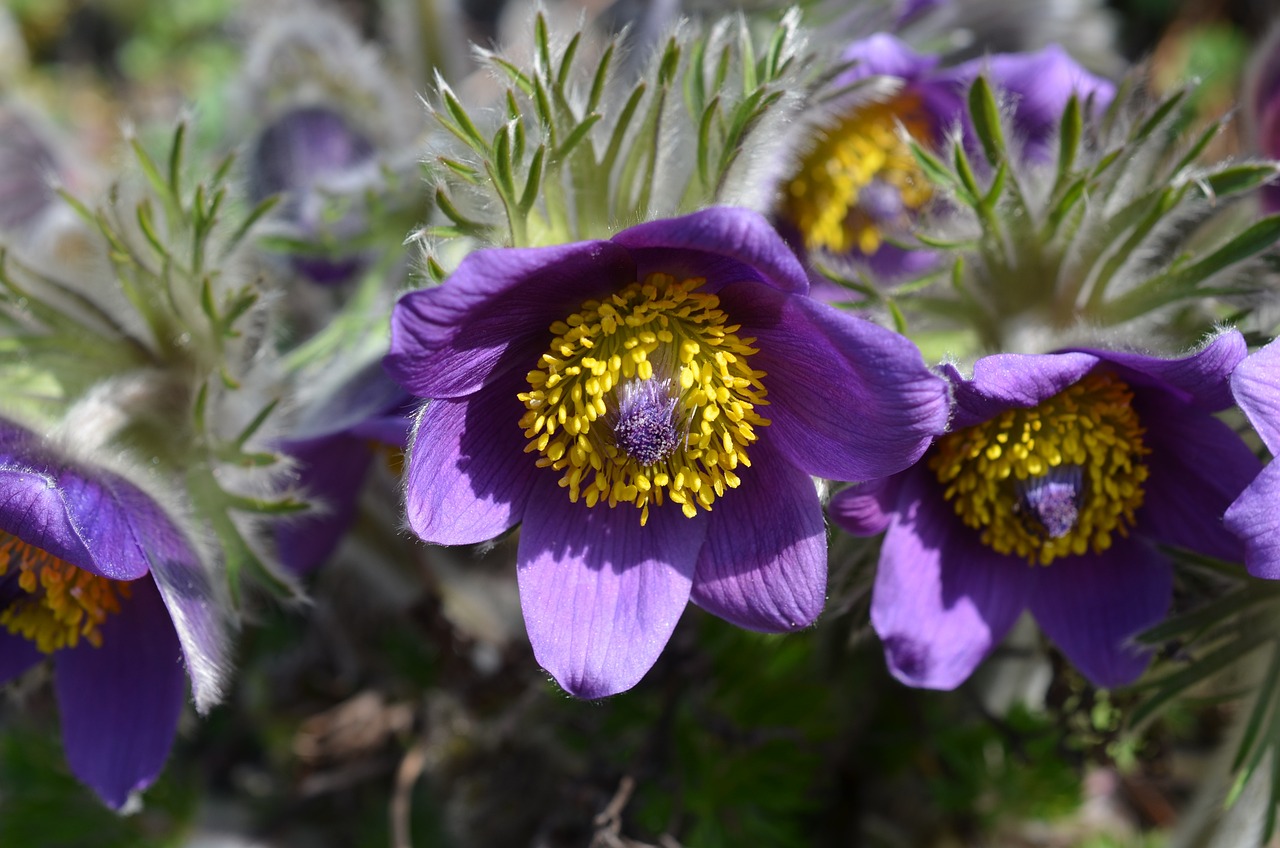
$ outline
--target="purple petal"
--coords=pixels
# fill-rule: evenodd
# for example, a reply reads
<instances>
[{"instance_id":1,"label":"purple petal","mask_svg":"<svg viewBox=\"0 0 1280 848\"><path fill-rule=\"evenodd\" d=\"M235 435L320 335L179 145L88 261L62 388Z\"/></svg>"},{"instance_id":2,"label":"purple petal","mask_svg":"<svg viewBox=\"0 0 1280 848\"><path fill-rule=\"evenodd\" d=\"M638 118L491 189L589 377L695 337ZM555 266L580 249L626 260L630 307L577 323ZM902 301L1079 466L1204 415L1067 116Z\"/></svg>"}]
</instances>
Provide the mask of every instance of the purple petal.
<instances>
[{"instance_id":1,"label":"purple petal","mask_svg":"<svg viewBox=\"0 0 1280 848\"><path fill-rule=\"evenodd\" d=\"M1244 560L1246 567L1251 574L1264 579L1280 579L1280 463L1271 462L1225 513L1224 522L1228 530L1244 541Z\"/></svg>"},{"instance_id":2,"label":"purple petal","mask_svg":"<svg viewBox=\"0 0 1280 848\"><path fill-rule=\"evenodd\" d=\"M919 54L901 40L889 34L881 33L851 43L841 52L840 61L856 63L838 77L837 84L844 85L873 76L893 76L909 82L919 79L935 68L939 61L939 57Z\"/></svg>"},{"instance_id":3,"label":"purple petal","mask_svg":"<svg viewBox=\"0 0 1280 848\"><path fill-rule=\"evenodd\" d=\"M885 536L873 591L871 621L884 644L887 662L894 676L908 685L936 689L951 689L963 682L1006 634L1024 608L1031 577L1031 567L1018 559L995 553L980 542L975 531L963 525L945 501L939 487L926 472L918 471L903 475L898 508Z\"/></svg>"},{"instance_id":4,"label":"purple petal","mask_svg":"<svg viewBox=\"0 0 1280 848\"><path fill-rule=\"evenodd\" d=\"M1235 399L1273 456L1280 456L1280 340L1272 342L1242 361L1236 368L1231 377L1231 389Z\"/></svg>"},{"instance_id":5,"label":"purple petal","mask_svg":"<svg viewBox=\"0 0 1280 848\"><path fill-rule=\"evenodd\" d=\"M32 470L24 465L15 465L11 457L5 456L0 459L0 530L43 550L64 561L91 572L114 579L135 579L147 573L148 566L143 558L135 556L123 562L117 562L118 567L105 574L100 571L77 526L73 524L57 482L51 475L42 470ZM91 494L101 495L100 490L90 489Z\"/></svg>"},{"instance_id":6,"label":"purple petal","mask_svg":"<svg viewBox=\"0 0 1280 848\"><path fill-rule=\"evenodd\" d=\"M285 449L298 464L298 485L312 504L314 511L276 524L275 539L282 563L295 574L306 574L323 564L337 547L355 519L361 488L375 453L367 440L340 435L287 445Z\"/></svg>"},{"instance_id":7,"label":"purple petal","mask_svg":"<svg viewBox=\"0 0 1280 848\"><path fill-rule=\"evenodd\" d=\"M1248 124L1253 131L1255 148L1265 156L1273 158L1280 154L1280 128L1277 124L1280 117L1280 27L1273 27L1253 50L1254 58L1246 72L1243 87L1244 95L1241 99L1245 105Z\"/></svg>"},{"instance_id":8,"label":"purple petal","mask_svg":"<svg viewBox=\"0 0 1280 848\"><path fill-rule=\"evenodd\" d=\"M14 679L44 659L45 655L36 648L34 643L24 637L11 634L6 630L0 628L0 686Z\"/></svg>"},{"instance_id":9,"label":"purple petal","mask_svg":"<svg viewBox=\"0 0 1280 848\"><path fill-rule=\"evenodd\" d=\"M1205 410L1220 411L1234 405L1229 382L1232 373L1247 355L1247 345L1242 335L1237 330L1229 330L1219 334L1197 352L1183 358L1167 359L1139 354L1089 349L1083 351L1126 370L1125 378L1135 388L1145 385L1159 388Z\"/></svg>"},{"instance_id":10,"label":"purple petal","mask_svg":"<svg viewBox=\"0 0 1280 848\"><path fill-rule=\"evenodd\" d=\"M705 291L714 292L726 284L747 280L760 282L782 291L805 293L808 289L808 277L796 256L765 218L751 210L726 207L713 207L680 218L652 221L620 232L611 240L630 249L635 259L640 280L654 271L669 274L679 279L706 277Z\"/></svg>"},{"instance_id":11,"label":"purple petal","mask_svg":"<svg viewBox=\"0 0 1280 848\"><path fill-rule=\"evenodd\" d=\"M691 599L708 612L744 628L768 632L785 632L805 627L816 619L824 605L827 573L827 545L821 507L812 479L764 444L752 454L752 467L741 470L742 485L715 502L694 578Z\"/></svg>"},{"instance_id":12,"label":"purple petal","mask_svg":"<svg viewBox=\"0 0 1280 848\"><path fill-rule=\"evenodd\" d=\"M220 700L232 662L226 607L213 580L187 538L164 509L148 495L121 480L112 490L113 500L128 517L132 537L149 562L151 575L167 609L171 623L169 629L176 631L191 682L195 706L202 714Z\"/></svg>"},{"instance_id":13,"label":"purple petal","mask_svg":"<svg viewBox=\"0 0 1280 848\"><path fill-rule=\"evenodd\" d=\"M536 456L523 452L527 442L518 423L525 410L516 395L523 385L523 374L512 373L500 382L463 399L437 399L427 404L416 424L407 460L406 509L410 527L423 540L439 544L471 544L493 539L519 522L536 478L549 478L553 486L560 475L554 471L536 467ZM567 502L567 495L560 491L556 499Z\"/></svg>"},{"instance_id":14,"label":"purple petal","mask_svg":"<svg viewBox=\"0 0 1280 848\"><path fill-rule=\"evenodd\" d=\"M1258 473L1262 464L1231 427L1206 412L1182 403L1163 392L1138 391L1134 406L1147 431L1143 439L1152 452L1145 460L1151 473L1145 485L1145 501L1138 514L1136 532L1158 542L1180 546L1220 559L1239 560L1242 553L1241 543L1225 528L1221 516Z\"/></svg>"},{"instance_id":15,"label":"purple petal","mask_svg":"<svg viewBox=\"0 0 1280 848\"><path fill-rule=\"evenodd\" d=\"M122 606L121 612L108 618L102 628L103 646L97 649L85 643L56 655L56 684L66 756L72 772L95 791L109 807L122 808L131 792L147 788L157 777L169 753L183 704L185 682L178 640L156 587L148 578L132 583L132 595Z\"/></svg>"},{"instance_id":16,"label":"purple petal","mask_svg":"<svg viewBox=\"0 0 1280 848\"><path fill-rule=\"evenodd\" d=\"M636 281L635 264L626 250L608 242L592 241L542 248L499 248L471 252L442 286L406 293L393 309L391 349L384 362L389 375L420 398L455 398L473 393L507 369L515 368L522 373L532 368L552 338L549 326L581 308L583 302Z\"/></svg>"},{"instance_id":17,"label":"purple petal","mask_svg":"<svg viewBox=\"0 0 1280 848\"><path fill-rule=\"evenodd\" d=\"M51 143L40 135L39 128L17 110L7 107L0 110L0 231L22 232L32 225L57 198L53 188L57 180L58 166Z\"/></svg>"},{"instance_id":18,"label":"purple petal","mask_svg":"<svg viewBox=\"0 0 1280 848\"><path fill-rule=\"evenodd\" d=\"M883 532L891 522L899 494L898 489L901 479L899 475L853 485L837 493L832 499L828 509L831 519L849 533L860 536L872 536Z\"/></svg>"},{"instance_id":19,"label":"purple petal","mask_svg":"<svg viewBox=\"0 0 1280 848\"><path fill-rule=\"evenodd\" d=\"M788 295L758 284L744 283L725 288L721 298L730 317L743 323L742 335L755 337L758 350L751 366L764 371L769 403L760 413L771 420L769 435L793 463L812 475L842 480L864 480L887 476L907 468L926 450L933 436L945 428L950 406L946 383L926 367L917 348L906 338L859 318L853 317L806 297Z\"/></svg>"},{"instance_id":20,"label":"purple petal","mask_svg":"<svg viewBox=\"0 0 1280 848\"><path fill-rule=\"evenodd\" d=\"M1098 364L1097 356L1083 353L1063 353L1059 354L999 354L981 358L974 365L972 380L962 380L953 367L947 366L945 372L954 383L955 413L951 428L957 430L987 421L1011 408L1031 408L1052 397L1077 382Z\"/></svg>"},{"instance_id":21,"label":"purple petal","mask_svg":"<svg viewBox=\"0 0 1280 848\"><path fill-rule=\"evenodd\" d=\"M672 503L650 510L647 526L641 527L639 511L630 505L586 507L583 503L572 504L552 476L545 476L528 502L518 548L518 582L525 623L536 659L568 693L584 698L598 698L630 689L650 669L666 644L688 601L695 563L707 531L706 514L689 519Z\"/></svg>"},{"instance_id":22,"label":"purple petal","mask_svg":"<svg viewBox=\"0 0 1280 848\"><path fill-rule=\"evenodd\" d=\"M1150 653L1133 645L1129 638L1160 621L1169 607L1172 593L1172 571L1168 562L1154 550L1134 540L1121 540L1105 553L1061 559L1037 569L1029 605L1042 629L1084 676L1099 687L1114 687L1129 684L1141 674L1150 660Z\"/></svg>"}]
</instances>

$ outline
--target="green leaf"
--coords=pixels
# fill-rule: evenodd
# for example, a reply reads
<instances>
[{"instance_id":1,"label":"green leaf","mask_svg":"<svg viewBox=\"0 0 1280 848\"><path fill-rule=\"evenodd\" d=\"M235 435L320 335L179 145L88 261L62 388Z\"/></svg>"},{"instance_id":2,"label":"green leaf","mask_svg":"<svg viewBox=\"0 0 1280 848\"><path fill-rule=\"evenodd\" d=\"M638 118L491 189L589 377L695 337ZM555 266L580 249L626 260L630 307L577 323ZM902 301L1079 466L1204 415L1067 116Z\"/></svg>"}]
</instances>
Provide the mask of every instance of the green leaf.
<instances>
[{"instance_id":1,"label":"green leaf","mask_svg":"<svg viewBox=\"0 0 1280 848\"><path fill-rule=\"evenodd\" d=\"M1134 726L1140 725L1168 702L1196 684L1221 672L1266 643L1250 638L1242 638L1231 641L1204 655L1183 669L1149 681L1140 681L1134 688L1140 690L1153 689L1154 693L1136 707L1130 717L1130 724Z\"/></svg>"},{"instance_id":2,"label":"green leaf","mask_svg":"<svg viewBox=\"0 0 1280 848\"><path fill-rule=\"evenodd\" d=\"M1120 323L1138 316L1155 307L1188 294L1203 282L1219 272L1254 256L1272 247L1280 238L1280 215L1272 215L1258 221L1203 258L1189 265L1167 271L1146 281L1114 302L1106 318L1109 323Z\"/></svg>"},{"instance_id":3,"label":"green leaf","mask_svg":"<svg viewBox=\"0 0 1280 848\"><path fill-rule=\"evenodd\" d=\"M1206 189L1205 194L1210 200L1252 190L1280 176L1280 167L1274 162L1264 164L1245 164L1225 167L1219 170L1211 172L1197 179L1196 183Z\"/></svg>"},{"instance_id":4,"label":"green leaf","mask_svg":"<svg viewBox=\"0 0 1280 848\"><path fill-rule=\"evenodd\" d=\"M984 76L978 76L969 90L968 103L975 134L982 145L985 156L993 167L1005 158L1005 149L998 105L990 85Z\"/></svg>"},{"instance_id":5,"label":"green leaf","mask_svg":"<svg viewBox=\"0 0 1280 848\"><path fill-rule=\"evenodd\" d=\"M518 204L521 215L527 217L537 198L539 188L543 174L543 168L545 152L545 145L540 145L535 152L531 160L524 190Z\"/></svg>"},{"instance_id":6,"label":"green leaf","mask_svg":"<svg viewBox=\"0 0 1280 848\"><path fill-rule=\"evenodd\" d=\"M1060 130L1057 175L1058 184L1064 182L1072 171L1079 149L1083 126L1081 106L1077 95L1073 93L1069 99L1060 121Z\"/></svg>"},{"instance_id":7,"label":"green leaf","mask_svg":"<svg viewBox=\"0 0 1280 848\"><path fill-rule=\"evenodd\" d=\"M952 171L937 157L913 139L908 142L911 151L918 164L929 180L935 184L950 188L963 203L972 207L977 205L978 200L964 185L960 178Z\"/></svg>"},{"instance_id":8,"label":"green leaf","mask_svg":"<svg viewBox=\"0 0 1280 848\"><path fill-rule=\"evenodd\" d=\"M586 138L596 124L604 117L598 113L592 113L587 116L566 138L554 155L553 159L559 161L564 160L582 140Z\"/></svg>"}]
</instances>

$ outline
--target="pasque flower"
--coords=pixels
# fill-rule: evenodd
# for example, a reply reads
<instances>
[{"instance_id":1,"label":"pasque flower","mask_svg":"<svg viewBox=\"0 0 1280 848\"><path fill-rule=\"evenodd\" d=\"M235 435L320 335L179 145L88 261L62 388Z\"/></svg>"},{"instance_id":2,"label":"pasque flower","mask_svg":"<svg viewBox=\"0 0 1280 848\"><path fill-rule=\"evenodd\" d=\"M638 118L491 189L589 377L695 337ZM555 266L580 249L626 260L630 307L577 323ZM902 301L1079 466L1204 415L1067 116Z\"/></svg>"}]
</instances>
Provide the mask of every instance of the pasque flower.
<instances>
[{"instance_id":1,"label":"pasque flower","mask_svg":"<svg viewBox=\"0 0 1280 848\"><path fill-rule=\"evenodd\" d=\"M931 252L903 249L917 217L933 199L933 187L910 150L911 139L929 149L941 149L948 134L965 126L964 94L978 75L985 75L1008 99L1012 124L1026 158L1037 162L1051 156L1049 140L1072 93L1103 108L1115 94L1113 85L1082 70L1061 48L1052 47L1033 53L996 55L945 68L938 56L917 53L894 36L882 33L847 45L839 58L850 65L832 84L840 89L879 78L888 87L856 89L834 100L834 115L826 120L783 189L779 216L783 225L808 252L823 255L828 260L861 262L882 278L893 279L925 269L934 261ZM965 131L966 144L978 149L970 131Z\"/></svg>"},{"instance_id":2,"label":"pasque flower","mask_svg":"<svg viewBox=\"0 0 1280 848\"><path fill-rule=\"evenodd\" d=\"M742 209L712 208L681 218L643 223L603 240L540 248L482 250L469 255L441 286L405 295L394 310L388 369L411 392L432 399L417 419L408 457L406 502L409 524L422 539L439 544L478 544L522 523L517 554L522 609L536 658L567 691L597 698L631 688L656 660L689 600L736 625L763 631L790 631L812 623L824 603L826 536L814 477L866 480L903 469L921 455L949 414L945 382L930 372L910 341L868 322L842 314L807 297L808 281L796 258L760 215Z\"/></svg>"},{"instance_id":3,"label":"pasque flower","mask_svg":"<svg viewBox=\"0 0 1280 848\"><path fill-rule=\"evenodd\" d=\"M891 478L842 490L833 500L830 514L839 525L858 535L885 532L872 601L872 623L883 641L892 674L910 685L949 690L964 681L1026 609L1084 675L1100 687L1127 684L1140 674L1150 658L1126 640L1163 617L1171 600L1171 564L1156 545L1177 546L1224 559L1238 559L1242 546L1222 525L1221 514L1256 474L1260 464L1239 436L1212 414L1232 405L1227 380L1246 352L1242 335L1230 330L1186 358L1169 360L1139 354L1089 349L1042 355L1000 354L978 360L970 380L948 367L956 404L951 428L915 467Z\"/></svg>"},{"instance_id":4,"label":"pasque flower","mask_svg":"<svg viewBox=\"0 0 1280 848\"><path fill-rule=\"evenodd\" d=\"M1280 579L1280 466L1274 460L1280 453L1280 341L1273 341L1243 361L1232 374L1231 386L1235 399L1272 455L1273 459L1230 507L1223 518L1227 528L1243 540L1245 548L1245 564L1250 573L1268 579Z\"/></svg>"},{"instance_id":5,"label":"pasque flower","mask_svg":"<svg viewBox=\"0 0 1280 848\"><path fill-rule=\"evenodd\" d=\"M275 193L284 194L283 216L305 236L314 237L328 226L347 236L358 234L365 224L358 208L348 209L338 222L330 226L326 220L327 210L342 198L349 205L363 203L360 191L376 174L373 145L339 111L316 104L289 110L263 129L253 145L250 160L250 190L255 202ZM357 254L335 257L296 255L289 259L295 271L321 285L349 282L368 261Z\"/></svg>"},{"instance_id":6,"label":"pasque flower","mask_svg":"<svg viewBox=\"0 0 1280 848\"><path fill-rule=\"evenodd\" d=\"M379 452L391 450L398 456L405 446L415 401L385 375L379 361L372 367L362 368L337 391L309 409L279 447L294 460L300 488L316 507L312 512L277 524L275 535L282 562L294 573L308 573L323 563L337 547L355 519L362 485Z\"/></svg>"},{"instance_id":7,"label":"pasque flower","mask_svg":"<svg viewBox=\"0 0 1280 848\"><path fill-rule=\"evenodd\" d=\"M185 698L185 680L189 675L197 708L203 711L218 700L227 663L227 638L221 608L192 542L155 498L116 472L70 459L31 431L0 418L0 682L5 682L52 655L64 746L71 771L112 807L123 807L130 794L152 784L168 756Z\"/></svg>"}]
</instances>

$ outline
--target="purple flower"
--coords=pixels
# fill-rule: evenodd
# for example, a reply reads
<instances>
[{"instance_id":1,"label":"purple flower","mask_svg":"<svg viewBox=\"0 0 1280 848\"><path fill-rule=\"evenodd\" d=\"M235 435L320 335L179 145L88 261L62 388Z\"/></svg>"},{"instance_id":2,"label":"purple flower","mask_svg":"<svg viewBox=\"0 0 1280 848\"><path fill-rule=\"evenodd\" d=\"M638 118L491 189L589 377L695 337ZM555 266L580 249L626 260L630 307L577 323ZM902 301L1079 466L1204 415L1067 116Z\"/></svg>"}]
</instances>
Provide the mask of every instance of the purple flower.
<instances>
[{"instance_id":1,"label":"purple flower","mask_svg":"<svg viewBox=\"0 0 1280 848\"><path fill-rule=\"evenodd\" d=\"M338 112L319 106L306 106L286 112L265 128L257 138L250 155L250 192L255 203L277 192L285 195L282 213L305 237L314 238L331 225L339 235L355 235L363 225L362 215L355 209L350 210L333 226L325 221L327 205L334 202L334 196L345 195L352 202L360 200L358 190L368 179L374 154L373 145ZM330 258L321 256L294 255L290 259L295 271L314 282L324 284L340 284L350 280L366 265L366 259L359 255Z\"/></svg>"},{"instance_id":2,"label":"purple flower","mask_svg":"<svg viewBox=\"0 0 1280 848\"><path fill-rule=\"evenodd\" d=\"M34 433L0 418L0 683L11 679L52 654L64 745L71 770L109 805L120 809L131 794L153 783L171 748L184 700L185 678L189 675L197 708L204 711L218 700L229 657L224 622L211 585L189 540L154 499L118 474L59 456Z\"/></svg>"},{"instance_id":3,"label":"purple flower","mask_svg":"<svg viewBox=\"0 0 1280 848\"><path fill-rule=\"evenodd\" d=\"M295 574L305 574L317 568L332 554L354 522L362 484L374 459L389 448L398 454L404 449L415 403L398 385L389 380L379 362L360 370L354 379L347 381L340 390L310 409L280 448L294 459L300 487L319 510L276 525L275 537L281 560Z\"/></svg>"},{"instance_id":4,"label":"purple flower","mask_svg":"<svg viewBox=\"0 0 1280 848\"><path fill-rule=\"evenodd\" d=\"M1260 463L1236 433L1212 415L1232 404L1227 379L1246 351L1240 333L1223 333L1198 353L1176 361L1093 349L1044 355L995 355L977 361L971 381L949 368L957 408L950 433L939 439L920 463L901 475L841 491L831 502L832 519L851 532L865 536L885 531L872 602L872 622L883 641L892 674L909 685L948 690L960 684L1004 636L1023 610L1030 609L1042 628L1084 675L1100 687L1127 684L1140 674L1150 658L1125 640L1163 617L1171 598L1171 565L1155 545L1179 546L1224 559L1238 559L1242 545L1222 526L1222 512L1256 474Z\"/></svg>"},{"instance_id":5,"label":"purple flower","mask_svg":"<svg viewBox=\"0 0 1280 848\"><path fill-rule=\"evenodd\" d=\"M1280 159L1280 27L1273 27L1270 33L1260 44L1245 79L1243 100L1245 121L1254 149L1270 159ZM1280 212L1280 181L1274 181L1261 188L1262 209L1268 213Z\"/></svg>"},{"instance_id":6,"label":"purple flower","mask_svg":"<svg viewBox=\"0 0 1280 848\"><path fill-rule=\"evenodd\" d=\"M1251 574L1267 579L1280 579L1280 465L1273 460L1280 454L1280 341L1275 340L1243 361L1232 374L1231 386L1235 399L1272 455L1273 459L1230 507L1224 517L1226 527L1244 541L1244 563Z\"/></svg>"},{"instance_id":7,"label":"purple flower","mask_svg":"<svg viewBox=\"0 0 1280 848\"><path fill-rule=\"evenodd\" d=\"M54 183L60 169L52 143L42 136L37 126L22 113L12 108L2 108L0 112L0 232L22 233L31 229L56 199Z\"/></svg>"},{"instance_id":8,"label":"purple flower","mask_svg":"<svg viewBox=\"0 0 1280 848\"><path fill-rule=\"evenodd\" d=\"M622 231L611 239L540 248L482 250L470 255L441 287L406 294L393 314L389 373L415 394L433 398L417 420L408 458L406 502L410 527L426 541L442 544L482 543L522 523L517 554L521 605L536 658L567 691L582 697L602 697L634 686L661 652L688 601L745 628L782 633L809 625L822 609L826 577L826 542L821 507L811 476L864 480L903 469L922 453L949 413L945 383L926 368L909 340L807 298L808 280L794 255L759 215L742 209L713 208L678 219L654 221Z\"/></svg>"},{"instance_id":9,"label":"purple flower","mask_svg":"<svg viewBox=\"0 0 1280 848\"><path fill-rule=\"evenodd\" d=\"M852 66L834 80L835 88L878 77L898 83L889 93L872 97L849 95L837 106L838 116L823 127L782 192L780 227L794 243L837 264L848 263L863 266L876 278L891 282L923 272L935 262L933 253L899 246L909 240L917 217L933 199L933 188L911 152L906 135L927 148L941 149L952 129L963 127L967 146L977 149L966 115L966 90L981 73L1012 99L1012 123L1027 161L1051 159L1050 138L1072 93L1089 98L1101 109L1115 93L1111 84L1090 75L1057 46L1034 53L993 56L949 68L941 67L939 57L918 54L892 35L880 34L850 44L839 57Z\"/></svg>"}]
</instances>

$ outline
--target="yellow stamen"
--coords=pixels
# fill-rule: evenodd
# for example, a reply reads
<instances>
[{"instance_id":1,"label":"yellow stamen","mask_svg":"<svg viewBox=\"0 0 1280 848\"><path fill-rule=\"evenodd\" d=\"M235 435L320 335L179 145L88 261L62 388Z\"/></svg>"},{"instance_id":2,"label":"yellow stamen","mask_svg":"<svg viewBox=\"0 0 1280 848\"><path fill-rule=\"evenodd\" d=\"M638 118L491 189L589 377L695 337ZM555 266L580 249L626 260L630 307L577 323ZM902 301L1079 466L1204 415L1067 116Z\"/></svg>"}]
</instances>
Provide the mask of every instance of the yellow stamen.
<instances>
[{"instance_id":1,"label":"yellow stamen","mask_svg":"<svg viewBox=\"0 0 1280 848\"><path fill-rule=\"evenodd\" d=\"M945 495L965 524L981 531L981 541L998 553L1013 554L1044 566L1059 557L1105 551L1112 545L1112 534L1126 536L1144 499L1144 485L1149 469L1140 459L1151 452L1143 443L1144 430L1132 405L1133 393L1126 384L1112 374L1093 372L1062 392L1030 409L1011 409L986 422L952 433L940 439L928 465L945 488ZM1072 529L1055 539L1025 513L1018 494L1018 483L1051 474L1051 470L1073 466L1081 469L1082 492L1077 518Z\"/></svg>"},{"instance_id":2,"label":"yellow stamen","mask_svg":"<svg viewBox=\"0 0 1280 848\"><path fill-rule=\"evenodd\" d=\"M585 501L586 505L630 503L640 509L641 524L646 524L650 505L660 506L668 500L679 505L686 517L711 508L716 498L740 484L739 466L750 467L747 449L757 438L755 428L769 425L755 410L765 403L764 373L749 367L754 339L737 337L738 325L730 325L716 295L699 292L703 279L677 280L665 274L653 274L603 300L586 301L579 311L550 326L554 339L527 378L531 390L518 394L527 410L519 422L529 443L525 451L538 453L537 465L564 472L560 480L571 502ZM640 448L627 449L635 421L619 421L620 398L641 397L645 424L658 429ZM670 419L654 425L654 416Z\"/></svg>"},{"instance_id":3,"label":"yellow stamen","mask_svg":"<svg viewBox=\"0 0 1280 848\"><path fill-rule=\"evenodd\" d=\"M897 193L904 210L917 211L933 196L931 186L919 167L901 130L921 142L931 135L926 112L918 96L908 93L884 102L862 106L828 132L805 158L798 173L787 186L783 213L796 226L809 250L843 254L856 249L867 256L876 253L885 237L894 233L885 231L885 225L899 224L889 230L902 229L908 221L882 221L859 206L860 194L876 180Z\"/></svg>"},{"instance_id":4,"label":"yellow stamen","mask_svg":"<svg viewBox=\"0 0 1280 848\"><path fill-rule=\"evenodd\" d=\"M0 532L0 576L7 574L10 567L16 565L19 570L18 585L27 595L11 601L0 613L0 624L13 634L22 636L35 643L40 652L49 653L77 645L82 637L94 647L102 645L101 627L108 615L120 612L120 598L129 598L131 591L128 583L103 578L69 564L41 549L28 544L17 537Z\"/></svg>"}]
</instances>

